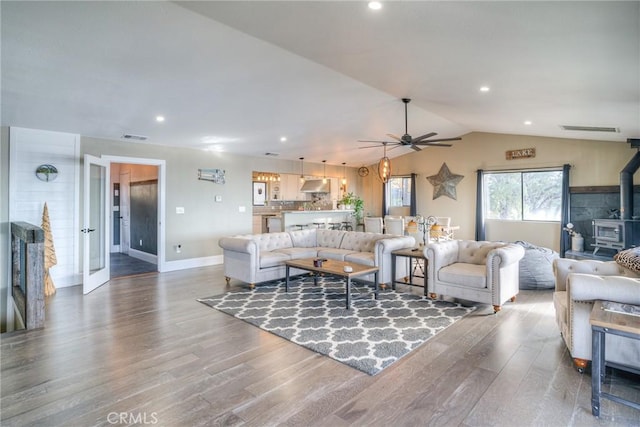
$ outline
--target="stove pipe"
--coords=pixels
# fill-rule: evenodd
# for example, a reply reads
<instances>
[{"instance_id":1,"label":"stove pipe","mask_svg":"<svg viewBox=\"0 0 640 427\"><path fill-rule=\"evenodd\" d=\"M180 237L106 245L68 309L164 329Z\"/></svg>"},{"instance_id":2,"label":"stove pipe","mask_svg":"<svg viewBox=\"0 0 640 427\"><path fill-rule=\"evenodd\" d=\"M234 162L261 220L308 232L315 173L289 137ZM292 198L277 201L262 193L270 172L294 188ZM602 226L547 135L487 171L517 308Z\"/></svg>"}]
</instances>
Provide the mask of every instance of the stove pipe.
<instances>
[{"instance_id":1,"label":"stove pipe","mask_svg":"<svg viewBox=\"0 0 640 427\"><path fill-rule=\"evenodd\" d=\"M620 219L631 219L633 215L633 176L640 166L640 151L637 151L633 158L630 160L620 173L620 200L621 204L620 213ZM630 144L634 145L632 139Z\"/></svg>"}]
</instances>

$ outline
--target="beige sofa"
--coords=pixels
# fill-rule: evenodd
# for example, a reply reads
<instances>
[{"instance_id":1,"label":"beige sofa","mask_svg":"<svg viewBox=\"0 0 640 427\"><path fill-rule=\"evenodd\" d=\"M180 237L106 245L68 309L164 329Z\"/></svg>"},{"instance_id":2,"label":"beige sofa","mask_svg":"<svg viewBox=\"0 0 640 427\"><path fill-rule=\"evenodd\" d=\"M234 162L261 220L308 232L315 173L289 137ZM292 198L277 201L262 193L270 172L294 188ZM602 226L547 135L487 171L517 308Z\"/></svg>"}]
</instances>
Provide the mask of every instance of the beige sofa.
<instances>
[{"instance_id":1,"label":"beige sofa","mask_svg":"<svg viewBox=\"0 0 640 427\"><path fill-rule=\"evenodd\" d=\"M432 298L436 298L438 294L461 299L484 303L492 304L495 312L499 311L503 303L508 300L515 301L515 297L519 291L519 261L524 257L524 250L522 246L510 243L464 240L451 240L431 243L425 247L424 254L428 261L427 271L428 283L428 291Z\"/></svg>"},{"instance_id":2,"label":"beige sofa","mask_svg":"<svg viewBox=\"0 0 640 427\"><path fill-rule=\"evenodd\" d=\"M391 284L391 251L415 246L415 238L408 236L398 236L364 232L321 229L306 229L276 233L255 234L221 238L218 245L223 249L224 263L224 272L227 282L232 278L254 285L262 282L284 278L286 274L284 260L317 257L344 261L379 267L378 278L380 284ZM396 267L398 276L407 276L406 263L398 261ZM291 269L291 275L306 273L301 270ZM364 280L373 281L375 275L363 276Z\"/></svg>"},{"instance_id":3,"label":"beige sofa","mask_svg":"<svg viewBox=\"0 0 640 427\"><path fill-rule=\"evenodd\" d=\"M577 260L559 258L555 260L553 266L556 283L553 299L557 324L577 368L581 373L586 368L588 361L592 359L592 334L589 319L594 301L601 300L640 305L640 279L637 274L613 261ZM640 361L640 342L617 336L606 334L606 361L610 364L616 364L638 368Z\"/></svg>"}]
</instances>

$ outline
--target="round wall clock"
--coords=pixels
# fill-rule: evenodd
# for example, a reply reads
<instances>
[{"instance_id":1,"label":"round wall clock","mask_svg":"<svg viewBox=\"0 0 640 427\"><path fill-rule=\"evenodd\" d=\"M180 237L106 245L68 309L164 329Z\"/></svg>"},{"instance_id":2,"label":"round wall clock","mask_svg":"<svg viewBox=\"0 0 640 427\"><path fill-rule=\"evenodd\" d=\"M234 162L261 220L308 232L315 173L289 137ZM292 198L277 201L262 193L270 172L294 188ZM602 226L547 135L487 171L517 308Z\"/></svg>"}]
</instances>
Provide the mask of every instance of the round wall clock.
<instances>
[{"instance_id":1,"label":"round wall clock","mask_svg":"<svg viewBox=\"0 0 640 427\"><path fill-rule=\"evenodd\" d=\"M368 175L369 173L369 169L365 166L363 166L359 168L358 171L359 176L364 177Z\"/></svg>"},{"instance_id":2,"label":"round wall clock","mask_svg":"<svg viewBox=\"0 0 640 427\"><path fill-rule=\"evenodd\" d=\"M44 164L39 166L38 166L35 172L37 178L43 181L47 182L55 180L58 174L58 170L55 166L48 164Z\"/></svg>"}]
</instances>

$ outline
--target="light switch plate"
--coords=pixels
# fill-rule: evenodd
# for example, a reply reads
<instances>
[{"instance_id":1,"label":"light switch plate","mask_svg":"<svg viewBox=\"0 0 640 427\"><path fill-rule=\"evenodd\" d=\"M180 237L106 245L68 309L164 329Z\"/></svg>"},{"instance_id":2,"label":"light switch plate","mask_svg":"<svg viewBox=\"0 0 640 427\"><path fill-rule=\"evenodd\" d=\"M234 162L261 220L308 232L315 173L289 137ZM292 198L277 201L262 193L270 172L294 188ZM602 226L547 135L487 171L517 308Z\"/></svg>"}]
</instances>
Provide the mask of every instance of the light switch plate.
<instances>
[{"instance_id":1,"label":"light switch plate","mask_svg":"<svg viewBox=\"0 0 640 427\"><path fill-rule=\"evenodd\" d=\"M239 212L246 212L246 207L244 206L239 206Z\"/></svg>"},{"instance_id":2,"label":"light switch plate","mask_svg":"<svg viewBox=\"0 0 640 427\"><path fill-rule=\"evenodd\" d=\"M215 202L222 202L222 196L220 195L216 195L215 198Z\"/></svg>"},{"instance_id":3,"label":"light switch plate","mask_svg":"<svg viewBox=\"0 0 640 427\"><path fill-rule=\"evenodd\" d=\"M176 207L176 214L184 214L185 212L184 207Z\"/></svg>"}]
</instances>

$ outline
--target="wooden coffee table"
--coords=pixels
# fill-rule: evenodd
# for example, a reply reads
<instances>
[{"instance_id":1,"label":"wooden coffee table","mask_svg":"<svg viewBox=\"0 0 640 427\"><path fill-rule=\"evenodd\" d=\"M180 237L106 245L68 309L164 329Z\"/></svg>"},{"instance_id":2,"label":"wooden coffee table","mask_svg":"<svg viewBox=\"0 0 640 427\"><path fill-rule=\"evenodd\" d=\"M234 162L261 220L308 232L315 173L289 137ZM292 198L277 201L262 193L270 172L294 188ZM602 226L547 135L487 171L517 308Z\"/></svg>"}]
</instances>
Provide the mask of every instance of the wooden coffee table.
<instances>
[{"instance_id":1,"label":"wooden coffee table","mask_svg":"<svg viewBox=\"0 0 640 427\"><path fill-rule=\"evenodd\" d=\"M378 274L379 268L374 266L368 266L360 264L335 260L328 260L323 262L321 267L316 267L313 262L318 258L305 258L285 261L286 271L285 291L288 292L289 288L290 274L290 268L295 268L308 271L314 274L314 285L317 285L318 276L321 274L329 274L346 278L345 284L346 296L346 308L350 310L351 300L351 279L368 275L374 273L374 299L378 299ZM344 272L344 266L352 266L352 272Z\"/></svg>"}]
</instances>

